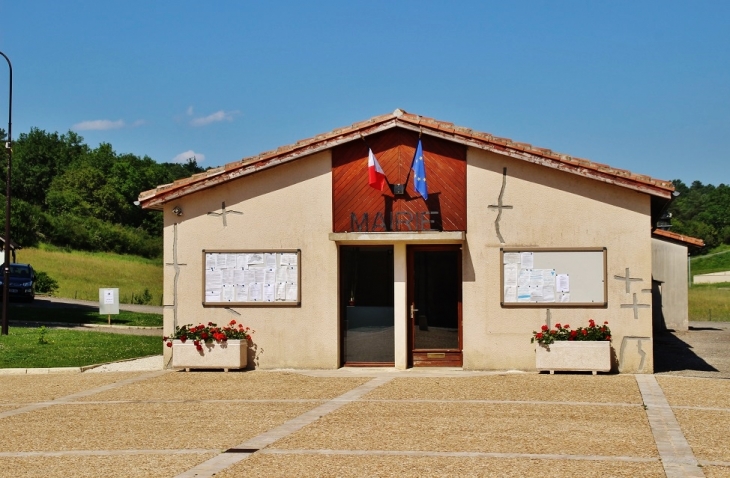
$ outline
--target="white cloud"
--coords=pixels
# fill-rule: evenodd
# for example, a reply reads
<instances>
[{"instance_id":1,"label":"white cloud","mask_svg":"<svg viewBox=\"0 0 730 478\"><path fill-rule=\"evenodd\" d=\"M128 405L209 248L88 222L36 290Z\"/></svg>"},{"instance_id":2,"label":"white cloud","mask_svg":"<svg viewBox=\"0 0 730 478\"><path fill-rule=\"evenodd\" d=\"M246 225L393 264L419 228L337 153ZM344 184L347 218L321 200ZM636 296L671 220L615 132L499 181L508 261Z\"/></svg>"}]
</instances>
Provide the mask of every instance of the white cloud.
<instances>
[{"instance_id":1,"label":"white cloud","mask_svg":"<svg viewBox=\"0 0 730 478\"><path fill-rule=\"evenodd\" d=\"M134 127L138 127L142 125L146 124L146 121L142 119L140 119L135 121L129 126Z\"/></svg>"},{"instance_id":2,"label":"white cloud","mask_svg":"<svg viewBox=\"0 0 730 478\"><path fill-rule=\"evenodd\" d=\"M187 115L189 116L193 116L193 107L192 105L188 107L187 111Z\"/></svg>"},{"instance_id":3,"label":"white cloud","mask_svg":"<svg viewBox=\"0 0 730 478\"><path fill-rule=\"evenodd\" d=\"M192 150L188 150L175 156L172 160L172 162L177 163L185 163L189 159L195 159L199 164L205 160L205 155L201 153L197 153Z\"/></svg>"},{"instance_id":4,"label":"white cloud","mask_svg":"<svg viewBox=\"0 0 730 478\"><path fill-rule=\"evenodd\" d=\"M235 115L239 114L238 110L228 112L221 110L207 116L195 118L190 121L191 126L204 126L212 123L224 121L232 121ZM188 113L191 114L192 112L192 107L188 108Z\"/></svg>"},{"instance_id":5,"label":"white cloud","mask_svg":"<svg viewBox=\"0 0 730 478\"><path fill-rule=\"evenodd\" d=\"M122 119L114 121L110 120L99 120L83 121L72 126L72 130L73 129L81 131L86 130L106 130L119 129L125 127L125 123Z\"/></svg>"}]
</instances>

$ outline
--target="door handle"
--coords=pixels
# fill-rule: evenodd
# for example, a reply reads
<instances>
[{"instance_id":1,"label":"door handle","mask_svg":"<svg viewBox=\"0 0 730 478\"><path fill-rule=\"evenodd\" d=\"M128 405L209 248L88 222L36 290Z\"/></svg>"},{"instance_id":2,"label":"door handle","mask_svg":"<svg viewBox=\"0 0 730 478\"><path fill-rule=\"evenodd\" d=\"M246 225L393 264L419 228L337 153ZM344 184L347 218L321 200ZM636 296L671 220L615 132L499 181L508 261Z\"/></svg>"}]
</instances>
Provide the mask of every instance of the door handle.
<instances>
[{"instance_id":1,"label":"door handle","mask_svg":"<svg viewBox=\"0 0 730 478\"><path fill-rule=\"evenodd\" d=\"M420 309L415 308L415 303L412 303L410 306L410 317L411 319L415 319L415 312L416 312Z\"/></svg>"}]
</instances>

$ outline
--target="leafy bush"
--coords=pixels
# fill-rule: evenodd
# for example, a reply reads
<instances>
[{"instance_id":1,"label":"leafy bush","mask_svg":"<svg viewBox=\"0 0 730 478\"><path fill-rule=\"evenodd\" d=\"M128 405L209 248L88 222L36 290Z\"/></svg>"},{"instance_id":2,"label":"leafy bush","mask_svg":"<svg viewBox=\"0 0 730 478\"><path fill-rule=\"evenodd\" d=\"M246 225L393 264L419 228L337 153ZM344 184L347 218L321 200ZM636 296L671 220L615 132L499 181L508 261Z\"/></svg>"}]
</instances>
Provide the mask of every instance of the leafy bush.
<instances>
[{"instance_id":1,"label":"leafy bush","mask_svg":"<svg viewBox=\"0 0 730 478\"><path fill-rule=\"evenodd\" d=\"M36 275L35 288L36 286L36 292L41 293L47 294L52 296L58 290L59 286L56 280L52 278L46 273L42 271L35 271Z\"/></svg>"},{"instance_id":2,"label":"leafy bush","mask_svg":"<svg viewBox=\"0 0 730 478\"><path fill-rule=\"evenodd\" d=\"M78 250L114 252L120 254L132 254L150 258L160 257L162 253L162 238L153 236L142 229L110 223L94 218L78 216L68 213L55 216L48 215L49 230L47 234L48 239L54 244L61 247L68 246Z\"/></svg>"},{"instance_id":3,"label":"leafy bush","mask_svg":"<svg viewBox=\"0 0 730 478\"><path fill-rule=\"evenodd\" d=\"M152 295L147 287L142 294L132 294L131 302L132 304L145 305L150 303L152 299Z\"/></svg>"},{"instance_id":4,"label":"leafy bush","mask_svg":"<svg viewBox=\"0 0 730 478\"><path fill-rule=\"evenodd\" d=\"M42 326L37 329L38 331L38 344L41 345L47 345L53 343L53 342L46 338L46 337L48 330L45 326Z\"/></svg>"}]
</instances>

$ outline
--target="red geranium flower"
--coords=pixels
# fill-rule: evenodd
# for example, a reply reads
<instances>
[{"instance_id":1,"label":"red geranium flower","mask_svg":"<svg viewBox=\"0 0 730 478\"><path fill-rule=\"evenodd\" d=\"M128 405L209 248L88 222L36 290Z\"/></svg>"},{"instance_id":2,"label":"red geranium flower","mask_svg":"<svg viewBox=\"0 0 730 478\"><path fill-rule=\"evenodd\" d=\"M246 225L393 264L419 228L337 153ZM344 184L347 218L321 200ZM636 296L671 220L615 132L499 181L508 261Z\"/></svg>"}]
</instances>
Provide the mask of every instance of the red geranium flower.
<instances>
[{"instance_id":1,"label":"red geranium flower","mask_svg":"<svg viewBox=\"0 0 730 478\"><path fill-rule=\"evenodd\" d=\"M167 347L172 347L173 343L172 345L172 342L167 341L169 342L166 343Z\"/></svg>"},{"instance_id":2,"label":"red geranium flower","mask_svg":"<svg viewBox=\"0 0 730 478\"><path fill-rule=\"evenodd\" d=\"M559 323L558 323L554 326L559 329L561 328L561 324Z\"/></svg>"},{"instance_id":3,"label":"red geranium flower","mask_svg":"<svg viewBox=\"0 0 730 478\"><path fill-rule=\"evenodd\" d=\"M548 326L546 325L542 325L541 329L544 331L547 331L548 330Z\"/></svg>"},{"instance_id":4,"label":"red geranium flower","mask_svg":"<svg viewBox=\"0 0 730 478\"><path fill-rule=\"evenodd\" d=\"M535 337L539 340L543 338L543 334L541 333L537 333Z\"/></svg>"}]
</instances>

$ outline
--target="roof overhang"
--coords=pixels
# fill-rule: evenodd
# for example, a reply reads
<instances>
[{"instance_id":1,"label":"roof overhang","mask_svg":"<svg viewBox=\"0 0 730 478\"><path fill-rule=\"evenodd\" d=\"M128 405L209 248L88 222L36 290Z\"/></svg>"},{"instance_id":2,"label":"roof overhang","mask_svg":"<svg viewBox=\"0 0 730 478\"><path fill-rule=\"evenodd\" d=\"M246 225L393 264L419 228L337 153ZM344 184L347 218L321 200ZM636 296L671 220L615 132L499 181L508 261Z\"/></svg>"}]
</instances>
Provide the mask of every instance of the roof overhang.
<instances>
[{"instance_id":1,"label":"roof overhang","mask_svg":"<svg viewBox=\"0 0 730 478\"><path fill-rule=\"evenodd\" d=\"M223 183L268 169L371 135L397 127L407 129L498 154L641 192L652 196L652 218L665 207L675 188L670 182L656 179L583 159L557 153L550 150L475 131L448 123L407 113L400 109L391 114L380 116L285 146L183 179L140 194L139 201L142 208L161 210L164 204L175 199L216 186Z\"/></svg>"},{"instance_id":2,"label":"roof overhang","mask_svg":"<svg viewBox=\"0 0 730 478\"><path fill-rule=\"evenodd\" d=\"M704 247L705 243L702 239L684 235L661 229L655 229L652 233L652 237L685 246L689 247L700 248Z\"/></svg>"}]
</instances>

